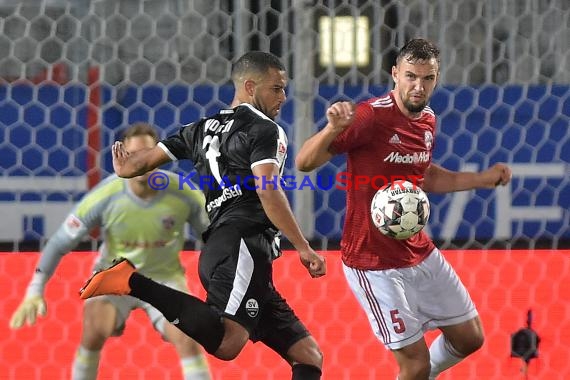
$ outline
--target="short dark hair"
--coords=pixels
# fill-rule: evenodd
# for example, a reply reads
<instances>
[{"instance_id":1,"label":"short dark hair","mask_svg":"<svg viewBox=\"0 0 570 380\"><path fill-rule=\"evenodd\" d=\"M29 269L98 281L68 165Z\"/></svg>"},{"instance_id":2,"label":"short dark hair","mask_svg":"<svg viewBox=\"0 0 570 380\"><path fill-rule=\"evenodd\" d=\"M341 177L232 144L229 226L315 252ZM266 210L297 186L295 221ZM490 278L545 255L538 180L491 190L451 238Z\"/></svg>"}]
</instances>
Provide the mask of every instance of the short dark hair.
<instances>
[{"instance_id":1,"label":"short dark hair","mask_svg":"<svg viewBox=\"0 0 570 380\"><path fill-rule=\"evenodd\" d=\"M149 136L153 138L155 142L159 142L159 137L157 132L155 128L148 124L140 122L141 123L136 123L131 126L125 130L122 134L122 142L129 138L136 136Z\"/></svg>"},{"instance_id":2,"label":"short dark hair","mask_svg":"<svg viewBox=\"0 0 570 380\"><path fill-rule=\"evenodd\" d=\"M439 67L440 61L439 56L440 52L438 47L433 43L425 39L420 38L416 38L408 41L400 50L396 58L396 64L399 64L404 58L409 62L414 63L418 61L427 61L431 59L436 59Z\"/></svg>"},{"instance_id":3,"label":"short dark hair","mask_svg":"<svg viewBox=\"0 0 570 380\"><path fill-rule=\"evenodd\" d=\"M275 68L281 71L285 71L285 67L278 57L270 53L259 51L253 51L245 54L238 59L232 68L231 78L234 83L238 83L239 78L247 74L256 73L266 73L271 68Z\"/></svg>"}]
</instances>

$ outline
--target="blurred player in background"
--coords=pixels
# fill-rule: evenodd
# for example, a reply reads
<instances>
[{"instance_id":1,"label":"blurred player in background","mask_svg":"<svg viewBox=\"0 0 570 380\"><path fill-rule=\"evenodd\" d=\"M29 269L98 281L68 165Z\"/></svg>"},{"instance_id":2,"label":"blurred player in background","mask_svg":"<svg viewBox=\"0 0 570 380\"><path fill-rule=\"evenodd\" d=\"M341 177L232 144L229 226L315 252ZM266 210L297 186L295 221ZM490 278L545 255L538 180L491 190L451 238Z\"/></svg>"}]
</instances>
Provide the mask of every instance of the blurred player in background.
<instances>
[{"instance_id":1,"label":"blurred player in background","mask_svg":"<svg viewBox=\"0 0 570 380\"><path fill-rule=\"evenodd\" d=\"M361 185L347 189L347 208L341 245L343 267L348 283L364 310L376 335L394 355L400 367L399 380L434 379L441 373L481 347L484 340L483 329L476 309L466 289L454 271L424 231L406 240L396 240L382 234L374 227L370 215L370 203L376 191L372 185ZM390 178L423 179L420 185L426 192L442 193L506 185L510 180L512 171L505 165L500 163L480 173L451 172L431 162L436 122L435 116L428 104L437 82L439 71L439 49L425 39L415 39L408 42L400 51L391 73L396 86L388 95L363 101L355 107L349 102L334 103L326 112L328 125L304 143L296 158L296 166L303 171L309 171L321 166L336 154L347 153L347 170L353 176ZM424 336L425 330L439 328L442 332L428 349Z\"/></svg>"},{"instance_id":2,"label":"blurred player in background","mask_svg":"<svg viewBox=\"0 0 570 380\"><path fill-rule=\"evenodd\" d=\"M138 273L125 261L93 276L81 291L81 298L88 298L96 294L128 294L149 302L163 312L167 319L196 340L210 353L223 360L232 360L240 353L248 340L260 341L283 357L292 367L292 378L296 380L316 380L321 378L322 354L315 340L274 286L272 276L273 260L281 254L276 240L278 229L285 234L298 252L300 260L312 277L320 277L326 273L325 259L312 249L300 230L279 181L286 159L287 139L282 128L274 120L285 100L286 75L284 66L275 55L262 52L250 52L239 58L231 71L236 93L231 108L182 128L179 133L164 140L152 149L129 154L119 141L113 147L113 160L115 171L120 176L133 177L173 160L191 159L205 183L204 190L211 223L205 235L205 244L200 256L199 267L201 281L207 291L207 302L163 286Z\"/></svg>"},{"instance_id":3,"label":"blurred player in background","mask_svg":"<svg viewBox=\"0 0 570 380\"><path fill-rule=\"evenodd\" d=\"M150 188L148 180L150 172L128 180L112 175L86 194L44 248L23 300L12 316L10 327L16 329L27 323L33 326L38 316L44 316L47 310L44 295L44 288L64 255L74 248L94 227L100 226L103 239L95 265L95 270L108 267L116 257L126 257L144 274L165 285L188 293L185 276L179 255L185 241L184 230L186 221L190 224L196 236L201 236L209 221L204 210L204 197L199 190L178 189L175 175L161 170L160 175L170 175L169 187L161 191ZM121 335L131 311L138 308L144 310L156 329L168 341L174 345L179 355L185 380L210 380L208 367L199 345L168 322L160 312L149 304L129 296L99 296L87 300L84 305L83 326L81 341L73 363L72 376L74 380L96 379L101 351L108 337ZM152 127L146 124L137 124L125 130L124 146L130 153L156 145L159 136Z\"/></svg>"}]
</instances>

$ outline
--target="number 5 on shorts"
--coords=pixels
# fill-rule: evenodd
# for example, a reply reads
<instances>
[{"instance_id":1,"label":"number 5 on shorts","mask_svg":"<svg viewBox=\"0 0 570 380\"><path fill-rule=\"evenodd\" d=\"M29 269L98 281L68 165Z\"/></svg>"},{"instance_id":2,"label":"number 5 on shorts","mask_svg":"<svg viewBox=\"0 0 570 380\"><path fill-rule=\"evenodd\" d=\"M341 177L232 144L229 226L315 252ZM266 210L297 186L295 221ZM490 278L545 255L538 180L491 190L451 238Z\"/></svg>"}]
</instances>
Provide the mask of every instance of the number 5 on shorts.
<instances>
[{"instance_id":1,"label":"number 5 on shorts","mask_svg":"<svg viewBox=\"0 0 570 380\"><path fill-rule=\"evenodd\" d=\"M399 312L398 309L395 309L390 311L391 318L393 325L394 331L399 334L405 332L406 328L404 322L402 318L398 317Z\"/></svg>"}]
</instances>

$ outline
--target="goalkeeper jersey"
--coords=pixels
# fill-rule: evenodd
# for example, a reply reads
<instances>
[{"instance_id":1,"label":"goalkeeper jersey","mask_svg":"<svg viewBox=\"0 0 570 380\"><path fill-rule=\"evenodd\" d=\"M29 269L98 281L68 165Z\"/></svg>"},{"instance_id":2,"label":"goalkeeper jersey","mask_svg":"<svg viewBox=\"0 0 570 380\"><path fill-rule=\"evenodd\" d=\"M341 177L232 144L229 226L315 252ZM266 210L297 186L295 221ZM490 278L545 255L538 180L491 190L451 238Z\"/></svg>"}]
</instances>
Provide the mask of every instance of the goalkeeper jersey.
<instances>
[{"instance_id":1,"label":"goalkeeper jersey","mask_svg":"<svg viewBox=\"0 0 570 380\"><path fill-rule=\"evenodd\" d=\"M160 171L170 177L168 188L160 191L151 199L143 200L134 194L128 185L128 181L113 174L85 195L68 216L60 228L50 240L44 249L36 272L42 272L50 276L59 262L59 258L71 249L97 225L101 228L102 242L94 270L108 267L116 257L124 257L130 260L142 274L155 279L166 279L184 272L178 255L184 244L184 228L186 221L191 225L196 236L200 236L207 226L208 222L204 207L205 200L200 191L187 188L179 189L176 174L164 171Z\"/></svg>"}]
</instances>

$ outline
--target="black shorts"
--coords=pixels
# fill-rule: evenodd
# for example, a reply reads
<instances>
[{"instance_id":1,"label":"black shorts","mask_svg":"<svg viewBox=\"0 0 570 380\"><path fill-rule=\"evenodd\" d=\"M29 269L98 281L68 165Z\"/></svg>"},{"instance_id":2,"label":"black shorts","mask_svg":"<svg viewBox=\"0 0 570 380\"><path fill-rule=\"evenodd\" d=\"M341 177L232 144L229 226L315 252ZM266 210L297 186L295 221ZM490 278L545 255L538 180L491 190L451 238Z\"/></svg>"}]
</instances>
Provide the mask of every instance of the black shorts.
<instances>
[{"instance_id":1,"label":"black shorts","mask_svg":"<svg viewBox=\"0 0 570 380\"><path fill-rule=\"evenodd\" d=\"M310 334L284 299L274 287L272 279L272 240L266 233L253 231L241 232L233 225L228 224L218 227L209 235L206 243L202 250L199 261L199 272L202 283L207 292L206 302L219 311L221 315L238 323L248 330L252 341L260 341L284 357L291 345Z\"/></svg>"}]
</instances>

